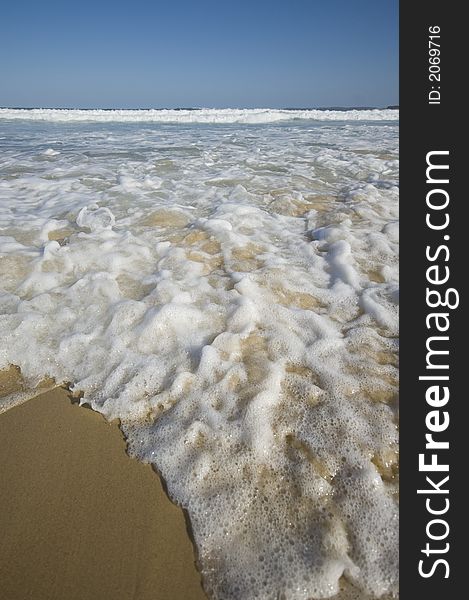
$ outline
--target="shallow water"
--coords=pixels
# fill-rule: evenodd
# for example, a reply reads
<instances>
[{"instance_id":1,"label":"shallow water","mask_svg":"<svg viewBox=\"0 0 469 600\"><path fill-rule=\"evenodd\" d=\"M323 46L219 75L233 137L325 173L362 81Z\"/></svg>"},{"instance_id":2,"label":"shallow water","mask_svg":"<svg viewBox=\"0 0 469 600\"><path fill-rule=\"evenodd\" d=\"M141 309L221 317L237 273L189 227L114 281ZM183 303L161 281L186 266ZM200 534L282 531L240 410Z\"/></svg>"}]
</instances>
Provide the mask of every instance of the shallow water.
<instances>
[{"instance_id":1,"label":"shallow water","mask_svg":"<svg viewBox=\"0 0 469 600\"><path fill-rule=\"evenodd\" d=\"M387 114L338 115L334 120L286 119L256 114L210 116L212 123L125 121L94 120L41 114L26 120L0 110L0 336L0 368L16 363L32 385L46 376L73 383L91 405L110 419L120 417L132 454L155 465L166 481L170 495L188 510L207 590L216 599L331 597L346 580L361 597L397 593L398 124Z\"/></svg>"}]
</instances>

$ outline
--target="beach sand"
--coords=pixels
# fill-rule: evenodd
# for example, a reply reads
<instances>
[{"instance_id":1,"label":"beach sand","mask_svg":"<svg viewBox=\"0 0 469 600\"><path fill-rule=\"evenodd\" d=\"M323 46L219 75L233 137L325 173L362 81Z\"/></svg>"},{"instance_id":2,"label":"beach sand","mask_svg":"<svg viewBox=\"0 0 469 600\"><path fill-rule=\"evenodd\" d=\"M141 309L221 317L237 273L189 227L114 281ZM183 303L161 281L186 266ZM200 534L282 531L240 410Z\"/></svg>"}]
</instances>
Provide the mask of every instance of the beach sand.
<instances>
[{"instance_id":1,"label":"beach sand","mask_svg":"<svg viewBox=\"0 0 469 600\"><path fill-rule=\"evenodd\" d=\"M4 600L200 600L206 599L195 564L194 550L188 534L183 511L168 500L159 479L150 466L141 464L127 456L123 437L116 422L109 424L97 413L72 403L70 393L63 388L56 387L0 415L0 597ZM19 374L11 369L0 374L0 394L12 393L21 386Z\"/></svg>"}]
</instances>

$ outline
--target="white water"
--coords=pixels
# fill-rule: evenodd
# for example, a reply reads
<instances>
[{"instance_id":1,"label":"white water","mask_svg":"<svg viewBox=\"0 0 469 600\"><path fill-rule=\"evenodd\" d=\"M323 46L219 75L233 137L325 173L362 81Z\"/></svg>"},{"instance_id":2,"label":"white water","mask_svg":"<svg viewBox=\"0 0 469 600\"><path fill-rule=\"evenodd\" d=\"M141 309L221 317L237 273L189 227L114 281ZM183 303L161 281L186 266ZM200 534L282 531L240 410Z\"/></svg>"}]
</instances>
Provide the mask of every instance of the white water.
<instances>
[{"instance_id":1,"label":"white water","mask_svg":"<svg viewBox=\"0 0 469 600\"><path fill-rule=\"evenodd\" d=\"M0 300L0 368L18 364L31 385L47 375L85 392L84 399L108 418L120 417L133 455L155 464L167 482L170 495L189 511L206 587L215 599L279 598L300 599L332 597L347 581L361 598L397 594L397 504L396 461L398 185L397 124L390 122L355 122L353 114L343 112L339 122L290 121L271 125L208 125L145 123L74 123L75 110L62 122L13 121L12 111L0 115Z\"/></svg>"},{"instance_id":2,"label":"white water","mask_svg":"<svg viewBox=\"0 0 469 600\"><path fill-rule=\"evenodd\" d=\"M367 121L398 120L399 114L397 110L387 109L353 110L319 110L315 109L303 110L265 109L181 109L112 110L48 109L5 109L0 109L0 119L45 121L54 122L115 122L190 123L204 123L208 124L217 123L263 124L295 120L346 121L362 120Z\"/></svg>"}]
</instances>

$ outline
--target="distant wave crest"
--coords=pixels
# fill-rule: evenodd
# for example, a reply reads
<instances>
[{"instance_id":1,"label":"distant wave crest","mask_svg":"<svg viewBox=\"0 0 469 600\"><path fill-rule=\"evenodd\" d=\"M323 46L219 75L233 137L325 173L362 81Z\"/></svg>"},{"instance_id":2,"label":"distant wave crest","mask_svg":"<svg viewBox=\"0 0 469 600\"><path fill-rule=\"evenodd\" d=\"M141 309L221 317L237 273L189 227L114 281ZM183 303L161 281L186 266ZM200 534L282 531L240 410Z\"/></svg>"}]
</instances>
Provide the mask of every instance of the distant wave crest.
<instances>
[{"instance_id":1,"label":"distant wave crest","mask_svg":"<svg viewBox=\"0 0 469 600\"><path fill-rule=\"evenodd\" d=\"M316 109L304 110L269 109L199 109L193 110L185 109L108 110L52 109L16 109L2 108L0 112L0 119L7 120L22 120L64 122L143 122L166 123L234 123L257 124L299 120L334 121L369 121L390 120L394 121L399 119L399 111L394 109L340 110L320 110Z\"/></svg>"}]
</instances>

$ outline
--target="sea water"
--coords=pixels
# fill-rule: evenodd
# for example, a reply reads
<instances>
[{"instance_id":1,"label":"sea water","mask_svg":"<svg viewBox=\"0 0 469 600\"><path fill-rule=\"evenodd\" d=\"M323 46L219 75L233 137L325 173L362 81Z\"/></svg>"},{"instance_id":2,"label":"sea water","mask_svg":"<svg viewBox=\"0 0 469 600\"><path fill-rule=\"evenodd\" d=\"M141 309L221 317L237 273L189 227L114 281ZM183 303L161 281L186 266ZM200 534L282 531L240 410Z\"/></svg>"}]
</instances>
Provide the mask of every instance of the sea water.
<instances>
[{"instance_id":1,"label":"sea water","mask_svg":"<svg viewBox=\"0 0 469 600\"><path fill-rule=\"evenodd\" d=\"M237 600L326 598L339 594L362 598L397 594L398 121L398 111L279 111L274 110L128 111L2 110L0 119L0 369L17 364L31 387L46 376L84 393L82 400L109 419L119 418L132 455L153 464L165 480L171 498L187 510L206 590L212 598Z\"/></svg>"}]
</instances>

